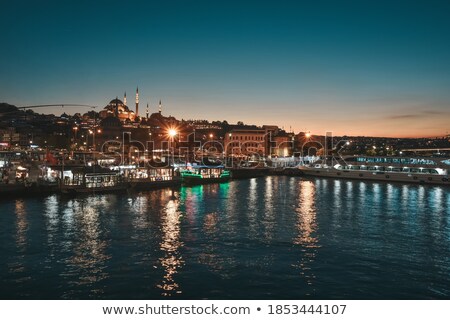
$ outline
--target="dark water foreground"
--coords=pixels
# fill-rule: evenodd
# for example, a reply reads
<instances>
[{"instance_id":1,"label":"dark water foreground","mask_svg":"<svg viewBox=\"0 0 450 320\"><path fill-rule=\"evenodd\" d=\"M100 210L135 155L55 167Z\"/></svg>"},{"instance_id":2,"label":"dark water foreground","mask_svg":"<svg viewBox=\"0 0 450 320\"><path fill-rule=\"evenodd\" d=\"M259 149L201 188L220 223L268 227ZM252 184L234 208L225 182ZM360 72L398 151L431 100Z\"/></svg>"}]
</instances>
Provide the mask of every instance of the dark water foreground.
<instances>
[{"instance_id":1,"label":"dark water foreground","mask_svg":"<svg viewBox=\"0 0 450 320\"><path fill-rule=\"evenodd\" d=\"M136 194L114 195L93 195L77 198L53 197L0 200L0 299L44 298L62 299L156 299L165 297L191 299L205 298L218 299L300 299L308 298L377 299L387 298L408 299L450 298L450 189L441 187L322 179L307 179L280 176L237 181L172 190L168 189Z\"/></svg>"}]
</instances>

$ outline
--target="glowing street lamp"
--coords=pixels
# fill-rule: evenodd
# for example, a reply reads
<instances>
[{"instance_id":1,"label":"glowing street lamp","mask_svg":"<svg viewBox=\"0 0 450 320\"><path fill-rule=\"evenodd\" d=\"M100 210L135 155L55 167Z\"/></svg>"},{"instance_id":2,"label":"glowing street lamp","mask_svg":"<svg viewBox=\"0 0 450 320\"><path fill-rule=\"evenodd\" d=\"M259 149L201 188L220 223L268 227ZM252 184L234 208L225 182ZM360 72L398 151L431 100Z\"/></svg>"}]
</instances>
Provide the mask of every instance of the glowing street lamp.
<instances>
[{"instance_id":1,"label":"glowing street lamp","mask_svg":"<svg viewBox=\"0 0 450 320\"><path fill-rule=\"evenodd\" d=\"M172 128L168 130L169 138L170 136L173 140L174 136L175 136L177 135L177 131L174 129Z\"/></svg>"},{"instance_id":2,"label":"glowing street lamp","mask_svg":"<svg viewBox=\"0 0 450 320\"><path fill-rule=\"evenodd\" d=\"M174 141L174 138L177 134L177 130L173 128L171 128L168 130L168 134L170 138L169 153L171 149Z\"/></svg>"}]
</instances>

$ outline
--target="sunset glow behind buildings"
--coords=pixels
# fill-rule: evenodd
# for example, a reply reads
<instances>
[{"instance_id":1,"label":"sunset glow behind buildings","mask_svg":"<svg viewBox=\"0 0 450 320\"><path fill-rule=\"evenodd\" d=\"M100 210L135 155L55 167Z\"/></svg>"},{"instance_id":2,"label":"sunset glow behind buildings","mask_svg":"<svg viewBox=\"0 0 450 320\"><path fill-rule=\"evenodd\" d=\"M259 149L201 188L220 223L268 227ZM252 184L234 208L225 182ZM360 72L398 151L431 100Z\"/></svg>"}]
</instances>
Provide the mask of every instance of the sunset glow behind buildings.
<instances>
[{"instance_id":1,"label":"sunset glow behind buildings","mask_svg":"<svg viewBox=\"0 0 450 320\"><path fill-rule=\"evenodd\" d=\"M216 3L207 1L158 3L139 1L124 2L112 1L62 3L57 1L37 2L4 2L0 16L0 26L4 47L0 54L0 100L17 106L59 103L76 103L102 106L105 101L126 91L133 92L138 85L141 105L149 104L150 113L156 112L160 98L165 102L165 112L183 119L226 120L231 123L274 124L296 132L309 131L314 134L356 135L402 137L429 137L446 135L450 118L450 40L449 3L441 1L378 2L374 3L324 1L308 3L290 1L262 3L253 1ZM66 111L55 107L41 112L60 114ZM75 108L65 112L84 112Z\"/></svg>"}]
</instances>

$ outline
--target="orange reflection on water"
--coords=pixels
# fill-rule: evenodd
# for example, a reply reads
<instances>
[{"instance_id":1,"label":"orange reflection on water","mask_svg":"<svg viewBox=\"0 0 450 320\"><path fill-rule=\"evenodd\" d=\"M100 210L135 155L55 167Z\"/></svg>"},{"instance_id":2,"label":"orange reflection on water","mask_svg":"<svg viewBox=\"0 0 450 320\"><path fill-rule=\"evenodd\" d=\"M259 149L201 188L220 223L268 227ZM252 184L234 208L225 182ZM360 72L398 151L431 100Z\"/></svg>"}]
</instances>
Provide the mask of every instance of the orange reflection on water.
<instances>
[{"instance_id":1,"label":"orange reflection on water","mask_svg":"<svg viewBox=\"0 0 450 320\"><path fill-rule=\"evenodd\" d=\"M204 227L205 233L210 235L214 235L217 231L218 214L215 212L207 214L206 213L204 220Z\"/></svg>"},{"instance_id":2,"label":"orange reflection on water","mask_svg":"<svg viewBox=\"0 0 450 320\"><path fill-rule=\"evenodd\" d=\"M24 260L25 260L25 254L28 240L27 237L28 224L27 215L24 202L23 200L16 200L15 204L16 224L16 232L15 241L16 239L17 252L22 254L17 256L15 262L8 264L9 271L10 275L16 273L21 274L26 271ZM25 276L19 280L22 281L29 280L30 276Z\"/></svg>"},{"instance_id":3,"label":"orange reflection on water","mask_svg":"<svg viewBox=\"0 0 450 320\"><path fill-rule=\"evenodd\" d=\"M311 264L315 259L317 248L320 247L318 238L316 234L318 227L316 219L315 197L316 187L314 183L310 181L300 181L300 187L299 204L296 210L297 214L297 225L298 235L294 240L294 244L301 246L302 250L302 255L298 266L301 271L301 276L304 277L308 285L311 285L315 276L312 271Z\"/></svg>"},{"instance_id":4,"label":"orange reflection on water","mask_svg":"<svg viewBox=\"0 0 450 320\"><path fill-rule=\"evenodd\" d=\"M107 196L92 196L91 198L73 201L68 203L65 213L68 217L66 222L72 225L68 228L72 230L77 240L71 243L73 255L67 261L69 268L68 273L76 276L77 280L72 282L78 286L84 287L94 283L97 283L109 277L106 266L106 262L112 257L106 253L109 244L102 237L102 233L100 225L100 216L101 212L108 212L110 209L110 202ZM103 293L103 289L90 289L90 295L96 296Z\"/></svg>"},{"instance_id":5,"label":"orange reflection on water","mask_svg":"<svg viewBox=\"0 0 450 320\"><path fill-rule=\"evenodd\" d=\"M260 222L261 222L263 228L263 237L261 240L267 243L271 243L275 237L276 217L276 212L274 208L274 198L276 201L276 196L273 195L278 194L278 184L272 182L275 180L273 176L269 176L265 178L265 188L263 196L264 198L264 206L263 217Z\"/></svg>"},{"instance_id":6,"label":"orange reflection on water","mask_svg":"<svg viewBox=\"0 0 450 320\"><path fill-rule=\"evenodd\" d=\"M300 181L300 201L299 205L296 210L297 212L297 223L298 235L294 242L296 244L301 245L307 248L313 248L317 247L318 239L314 234L317 229L316 215L315 200L315 192L316 192L314 183L310 181Z\"/></svg>"},{"instance_id":7,"label":"orange reflection on water","mask_svg":"<svg viewBox=\"0 0 450 320\"><path fill-rule=\"evenodd\" d=\"M164 256L159 259L160 262L165 271L165 275L163 277L162 283L157 285L157 287L163 290L162 296L171 296L175 293L182 293L179 289L179 284L175 281L174 276L184 264L179 249L183 244L180 239L180 231L181 233L180 222L181 215L178 209L179 204L177 199L175 199L168 202L164 209L161 224L163 233L160 245L160 249L164 252Z\"/></svg>"},{"instance_id":8,"label":"orange reflection on water","mask_svg":"<svg viewBox=\"0 0 450 320\"><path fill-rule=\"evenodd\" d=\"M258 182L256 178L251 178L249 181L249 186L247 202L247 206L248 230L248 235L249 239L258 239L259 237L258 225L259 221L258 214L258 204L259 200L258 187Z\"/></svg>"},{"instance_id":9,"label":"orange reflection on water","mask_svg":"<svg viewBox=\"0 0 450 320\"><path fill-rule=\"evenodd\" d=\"M28 228L27 211L26 213L24 202L23 200L16 200L15 206L15 210L17 219L16 222L16 243L19 250L24 250L26 246L27 242L26 231L27 233Z\"/></svg>"}]
</instances>

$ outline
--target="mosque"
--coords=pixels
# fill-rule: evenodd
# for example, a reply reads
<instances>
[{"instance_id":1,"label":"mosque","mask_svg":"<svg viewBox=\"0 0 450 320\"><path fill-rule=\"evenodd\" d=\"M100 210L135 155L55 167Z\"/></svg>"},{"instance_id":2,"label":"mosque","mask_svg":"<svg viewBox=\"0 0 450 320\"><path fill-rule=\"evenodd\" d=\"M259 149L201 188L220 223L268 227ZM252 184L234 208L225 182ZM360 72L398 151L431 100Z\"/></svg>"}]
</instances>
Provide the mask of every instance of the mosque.
<instances>
[{"instance_id":1,"label":"mosque","mask_svg":"<svg viewBox=\"0 0 450 320\"><path fill-rule=\"evenodd\" d=\"M135 112L128 107L126 92L122 101L117 97L109 102L110 103L99 112L99 116L103 123L111 123L115 125L113 126L133 123L136 125L150 125L158 128L167 126L165 124L179 123L173 116L166 117L162 115L162 104L159 100L159 111L151 114L149 112L149 105L147 104L145 116L139 116L139 91L137 87L136 91L135 106Z\"/></svg>"},{"instance_id":2,"label":"mosque","mask_svg":"<svg viewBox=\"0 0 450 320\"><path fill-rule=\"evenodd\" d=\"M135 111L131 110L127 104L126 91L122 102L118 97L110 101L108 105L103 108L99 113L101 134L97 135L97 144L101 144L108 141L121 139L124 131L132 133L133 139L146 141L150 138L158 149L162 149L161 143L166 142L168 138L167 133L169 129L176 128L180 130L179 135L180 139L183 127L180 122L175 117L171 116L166 117L162 115L162 104L159 100L159 111L150 114L148 103L145 111L145 115L139 116L139 90L136 88Z\"/></svg>"},{"instance_id":3,"label":"mosque","mask_svg":"<svg viewBox=\"0 0 450 320\"><path fill-rule=\"evenodd\" d=\"M114 117L118 118L122 122L133 122L138 121L139 109L139 92L137 87L136 92L135 111L131 110L127 105L127 101L126 92L125 92L123 101L117 98L110 101L108 105L104 107L104 109L99 112L100 119L104 119L110 117Z\"/></svg>"}]
</instances>

